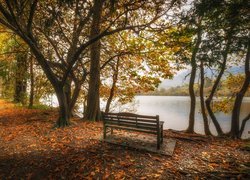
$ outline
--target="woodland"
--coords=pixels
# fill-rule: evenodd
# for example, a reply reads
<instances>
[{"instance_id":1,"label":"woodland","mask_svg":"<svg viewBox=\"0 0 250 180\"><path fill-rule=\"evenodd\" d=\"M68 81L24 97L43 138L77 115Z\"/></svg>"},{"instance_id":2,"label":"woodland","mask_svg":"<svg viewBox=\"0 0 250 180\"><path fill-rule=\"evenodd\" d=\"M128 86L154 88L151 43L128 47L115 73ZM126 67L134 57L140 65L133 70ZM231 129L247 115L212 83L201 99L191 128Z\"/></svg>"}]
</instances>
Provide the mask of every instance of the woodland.
<instances>
[{"instance_id":1,"label":"woodland","mask_svg":"<svg viewBox=\"0 0 250 180\"><path fill-rule=\"evenodd\" d=\"M243 141L241 137L250 118L250 110L246 117L240 119L241 107L244 98L250 94L250 43L249 2L245 0L199 0L195 1L181 0L62 0L0 0L0 144L0 178L6 179L21 178L33 179L56 178L77 179L81 178L98 179L193 179L224 178L247 179L250 175L249 139ZM111 108L131 103L137 94L153 94L161 91L157 88L163 80L172 78L181 69L190 69L189 80L184 93L190 97L190 110L188 119L188 126L185 131L165 130L164 138L172 137L178 141L173 157L168 157L116 147L99 141L97 137L102 134L101 112L111 112ZM205 135L196 134L194 128L197 97L200 103ZM216 116L215 111L231 112L230 127L229 132L224 132ZM55 95L59 106L55 108L45 106L43 100ZM227 73L227 69L234 66L244 67L244 71L238 74ZM215 97L224 95L224 98L217 107L211 106ZM212 80L207 77L206 69L211 69L216 77ZM211 119L216 131L216 135L211 132L207 118ZM83 119L76 116L78 109L83 108ZM105 108L100 107L101 100L105 102Z\"/></svg>"}]
</instances>

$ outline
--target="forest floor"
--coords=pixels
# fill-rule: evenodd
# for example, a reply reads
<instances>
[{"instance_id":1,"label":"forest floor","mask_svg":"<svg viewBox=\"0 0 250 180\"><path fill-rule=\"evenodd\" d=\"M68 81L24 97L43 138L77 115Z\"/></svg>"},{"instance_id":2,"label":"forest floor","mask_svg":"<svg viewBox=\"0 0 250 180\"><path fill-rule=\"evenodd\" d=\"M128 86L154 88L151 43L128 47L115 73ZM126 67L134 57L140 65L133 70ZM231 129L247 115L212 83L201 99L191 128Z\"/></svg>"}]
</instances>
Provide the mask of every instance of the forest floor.
<instances>
[{"instance_id":1,"label":"forest floor","mask_svg":"<svg viewBox=\"0 0 250 180\"><path fill-rule=\"evenodd\" d=\"M82 121L78 119L72 119L72 125L63 129L53 129L57 115L56 110L42 110L21 108L0 99L0 179L250 179L250 155L249 150L243 148L248 144L249 147L249 141L207 137L200 135L189 135L185 133L167 130L163 133L165 138L174 138L177 142L173 156L167 156L130 149L119 146L113 145L100 141L102 133L102 123L96 122Z\"/></svg>"}]
</instances>

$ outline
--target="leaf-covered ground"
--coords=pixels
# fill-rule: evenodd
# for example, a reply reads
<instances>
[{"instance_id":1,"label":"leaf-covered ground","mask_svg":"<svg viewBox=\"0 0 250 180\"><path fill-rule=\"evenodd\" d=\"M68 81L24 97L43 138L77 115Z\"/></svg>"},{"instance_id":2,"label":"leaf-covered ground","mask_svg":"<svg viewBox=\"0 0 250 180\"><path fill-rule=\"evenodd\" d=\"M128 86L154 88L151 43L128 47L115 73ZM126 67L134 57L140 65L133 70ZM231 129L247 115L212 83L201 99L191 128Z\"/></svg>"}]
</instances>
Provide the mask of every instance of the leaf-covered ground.
<instances>
[{"instance_id":1,"label":"leaf-covered ground","mask_svg":"<svg viewBox=\"0 0 250 180\"><path fill-rule=\"evenodd\" d=\"M102 134L102 123L98 122L91 122L74 119L71 126L63 129L52 129L58 114L52 110L34 110L17 107L0 99L0 179L205 179L219 179L223 178L248 179L250 176L250 155L249 151L243 150L242 146L247 143L244 141L213 138L207 138L197 135L191 136L184 133L178 133L171 131L165 131L165 138L171 137L177 140L176 148L173 156L169 157L130 149L101 142L100 138Z\"/></svg>"}]
</instances>

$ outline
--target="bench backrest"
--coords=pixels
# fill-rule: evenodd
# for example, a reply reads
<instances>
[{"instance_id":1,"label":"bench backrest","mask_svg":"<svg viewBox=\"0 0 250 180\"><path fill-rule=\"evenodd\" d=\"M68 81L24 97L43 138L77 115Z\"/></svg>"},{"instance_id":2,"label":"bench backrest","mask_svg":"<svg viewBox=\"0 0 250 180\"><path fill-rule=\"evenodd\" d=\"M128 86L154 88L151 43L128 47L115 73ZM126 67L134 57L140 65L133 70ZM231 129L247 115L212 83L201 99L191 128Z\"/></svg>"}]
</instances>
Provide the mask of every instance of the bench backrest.
<instances>
[{"instance_id":1,"label":"bench backrest","mask_svg":"<svg viewBox=\"0 0 250 180\"><path fill-rule=\"evenodd\" d=\"M102 113L103 118L103 122L105 125L109 125L126 127L142 129L150 131L154 131L157 132L159 128L159 117L158 115L154 116L138 115L139 114L127 113Z\"/></svg>"}]
</instances>

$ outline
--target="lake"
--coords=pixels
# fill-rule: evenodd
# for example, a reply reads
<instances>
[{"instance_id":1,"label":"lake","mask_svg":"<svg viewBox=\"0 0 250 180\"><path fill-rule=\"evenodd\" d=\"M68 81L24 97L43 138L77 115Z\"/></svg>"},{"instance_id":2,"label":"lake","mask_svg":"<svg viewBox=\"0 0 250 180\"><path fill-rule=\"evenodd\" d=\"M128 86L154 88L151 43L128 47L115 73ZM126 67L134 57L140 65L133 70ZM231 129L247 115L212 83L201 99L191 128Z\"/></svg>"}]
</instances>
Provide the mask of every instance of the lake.
<instances>
[{"instance_id":1,"label":"lake","mask_svg":"<svg viewBox=\"0 0 250 180\"><path fill-rule=\"evenodd\" d=\"M188 121L190 106L190 98L185 96L135 96L136 106L136 113L140 114L149 115L159 115L161 121L164 121L164 129L185 130L188 126ZM225 114L221 112L215 114L224 132L229 132L231 125L230 123L231 119L231 114ZM202 116L200 112L200 102L198 97L197 99L197 103L195 125L195 132L199 133L204 134L204 129ZM245 117L250 111L250 98L244 98L243 103L241 109L241 119ZM249 138L250 134L247 133L250 131L250 121L245 125L245 130L242 136L244 138ZM216 134L215 128L210 118L209 119L209 123L212 134Z\"/></svg>"},{"instance_id":2,"label":"lake","mask_svg":"<svg viewBox=\"0 0 250 180\"><path fill-rule=\"evenodd\" d=\"M134 112L139 114L148 115L159 115L161 121L164 121L164 129L184 130L188 127L188 123L190 102L190 98L187 96L135 96L135 103L127 104L125 107L121 108L119 106L115 106L112 110L115 112L123 111ZM231 114L226 114L221 112L215 114L224 132L229 132L231 125ZM200 102L198 97L197 100L197 104L195 122L195 132L199 133L204 134L203 120L202 116L200 112ZM250 97L246 97L248 98L244 98L243 103L241 109L241 121L250 111ZM46 104L52 106L57 107L58 105L57 99L55 95L49 100L49 99L42 101ZM247 133L250 131L250 121L248 121L245 127L245 131L243 133L242 138L250 138L250 134ZM209 116L208 115L210 129L213 134L217 134L215 128ZM101 101L101 109L103 110L106 104L106 102ZM79 116L81 116L83 111L83 107L81 105L79 111Z\"/></svg>"}]
</instances>

